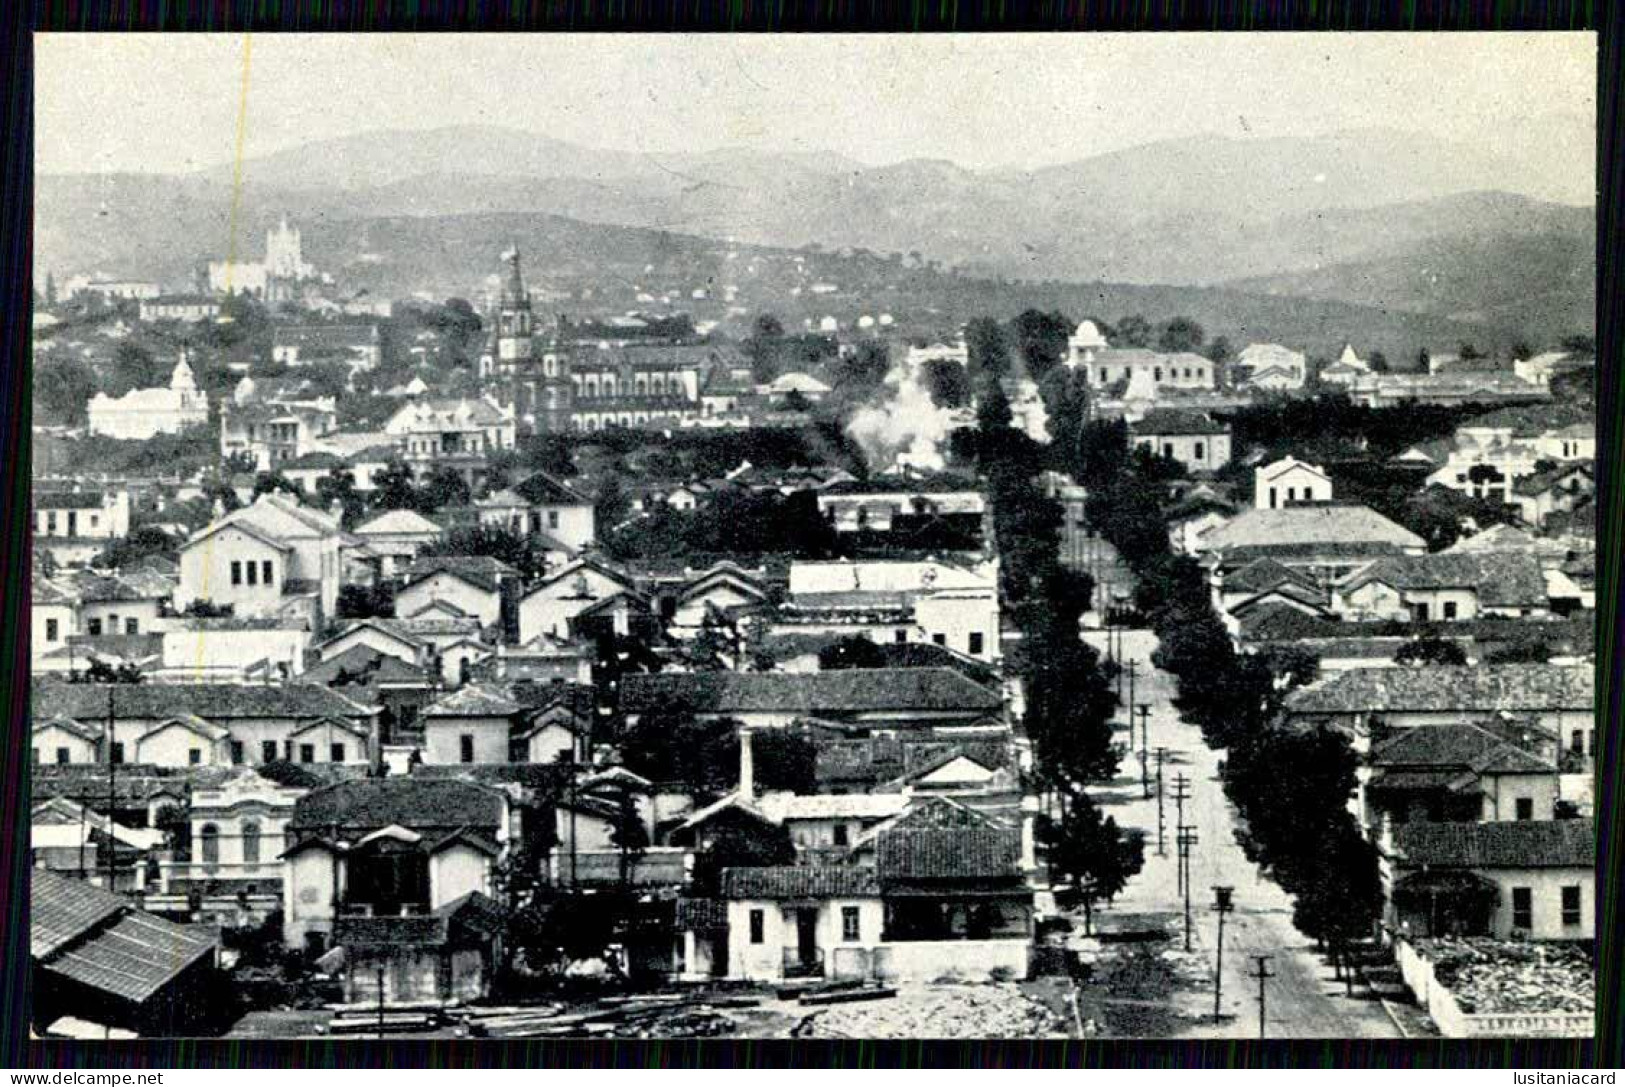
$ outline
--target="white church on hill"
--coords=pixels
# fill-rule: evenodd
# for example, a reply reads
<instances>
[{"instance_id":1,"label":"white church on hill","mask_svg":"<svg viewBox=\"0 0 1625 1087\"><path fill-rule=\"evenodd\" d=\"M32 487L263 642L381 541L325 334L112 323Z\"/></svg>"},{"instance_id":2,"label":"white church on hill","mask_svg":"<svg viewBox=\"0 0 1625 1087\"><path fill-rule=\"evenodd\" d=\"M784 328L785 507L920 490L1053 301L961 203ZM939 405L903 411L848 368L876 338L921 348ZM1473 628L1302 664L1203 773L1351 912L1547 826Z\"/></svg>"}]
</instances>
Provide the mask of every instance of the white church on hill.
<instances>
[{"instance_id":1,"label":"white church on hill","mask_svg":"<svg viewBox=\"0 0 1625 1087\"><path fill-rule=\"evenodd\" d=\"M207 396L198 389L183 348L167 388L133 389L121 397L113 398L100 391L88 403L89 433L127 440L147 440L161 433L177 433L195 425L207 424L209 417Z\"/></svg>"}]
</instances>

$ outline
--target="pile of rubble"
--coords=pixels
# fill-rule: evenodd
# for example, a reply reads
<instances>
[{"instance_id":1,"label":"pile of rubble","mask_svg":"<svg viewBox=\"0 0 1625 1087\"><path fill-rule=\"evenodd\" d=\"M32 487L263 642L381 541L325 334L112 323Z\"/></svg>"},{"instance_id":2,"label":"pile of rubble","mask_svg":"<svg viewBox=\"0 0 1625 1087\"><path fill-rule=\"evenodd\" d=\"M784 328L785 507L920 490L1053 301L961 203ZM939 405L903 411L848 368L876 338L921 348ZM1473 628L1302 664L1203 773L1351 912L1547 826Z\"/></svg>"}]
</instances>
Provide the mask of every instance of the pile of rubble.
<instances>
[{"instance_id":1,"label":"pile of rubble","mask_svg":"<svg viewBox=\"0 0 1625 1087\"><path fill-rule=\"evenodd\" d=\"M877 1039L948 1038L1066 1038L1066 1025L1047 1008L1030 998L1015 984L960 985L938 985L900 989L895 998L847 1005L837 1005L811 1015L795 1033L802 1037Z\"/></svg>"},{"instance_id":2,"label":"pile of rubble","mask_svg":"<svg viewBox=\"0 0 1625 1087\"><path fill-rule=\"evenodd\" d=\"M1500 940L1479 937L1459 938L1442 937L1417 941L1417 950L1433 963L1438 981L1450 989L1462 1011L1469 1014L1591 1012L1595 1005L1595 968L1585 949L1569 945Z\"/></svg>"}]
</instances>

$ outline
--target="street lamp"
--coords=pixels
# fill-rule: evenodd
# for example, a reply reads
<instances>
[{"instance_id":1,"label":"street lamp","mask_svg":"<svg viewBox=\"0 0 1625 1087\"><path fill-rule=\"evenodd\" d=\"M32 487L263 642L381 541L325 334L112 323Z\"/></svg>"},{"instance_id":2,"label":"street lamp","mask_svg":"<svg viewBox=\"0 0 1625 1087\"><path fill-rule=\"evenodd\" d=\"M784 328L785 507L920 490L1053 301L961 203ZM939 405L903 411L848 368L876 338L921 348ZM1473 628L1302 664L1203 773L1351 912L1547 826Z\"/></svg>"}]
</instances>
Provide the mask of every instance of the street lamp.
<instances>
[{"instance_id":1,"label":"street lamp","mask_svg":"<svg viewBox=\"0 0 1625 1087\"><path fill-rule=\"evenodd\" d=\"M1213 910L1218 914L1218 931L1216 951L1215 976L1214 1022L1218 1023L1221 1019L1222 969L1223 949L1224 917L1235 909L1232 897L1234 887L1215 885L1213 889L1215 896Z\"/></svg>"}]
</instances>

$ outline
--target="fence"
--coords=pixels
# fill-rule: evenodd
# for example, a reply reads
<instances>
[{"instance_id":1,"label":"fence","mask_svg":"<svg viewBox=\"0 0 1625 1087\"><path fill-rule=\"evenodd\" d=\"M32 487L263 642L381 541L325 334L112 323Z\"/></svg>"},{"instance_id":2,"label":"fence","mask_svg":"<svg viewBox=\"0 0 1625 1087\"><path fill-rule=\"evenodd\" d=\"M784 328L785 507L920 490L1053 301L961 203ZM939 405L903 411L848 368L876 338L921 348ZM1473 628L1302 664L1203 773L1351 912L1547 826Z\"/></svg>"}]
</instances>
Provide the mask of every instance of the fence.
<instances>
[{"instance_id":1,"label":"fence","mask_svg":"<svg viewBox=\"0 0 1625 1087\"><path fill-rule=\"evenodd\" d=\"M1433 963L1419 952L1405 939L1396 935L1393 939L1393 947L1402 978L1444 1036L1462 1038L1548 1037L1571 1038L1591 1037L1595 1032L1594 1015L1577 1013L1468 1013L1463 1011L1451 990L1438 980Z\"/></svg>"}]
</instances>

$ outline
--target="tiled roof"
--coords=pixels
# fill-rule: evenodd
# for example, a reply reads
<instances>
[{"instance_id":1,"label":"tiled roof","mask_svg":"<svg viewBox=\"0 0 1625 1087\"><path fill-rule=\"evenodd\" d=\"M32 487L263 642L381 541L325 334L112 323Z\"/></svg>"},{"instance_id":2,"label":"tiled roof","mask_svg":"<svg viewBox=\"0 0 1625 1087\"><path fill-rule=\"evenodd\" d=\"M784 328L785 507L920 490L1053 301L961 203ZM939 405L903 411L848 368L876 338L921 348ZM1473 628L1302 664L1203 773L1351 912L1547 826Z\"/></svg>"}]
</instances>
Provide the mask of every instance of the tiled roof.
<instances>
[{"instance_id":1,"label":"tiled roof","mask_svg":"<svg viewBox=\"0 0 1625 1087\"><path fill-rule=\"evenodd\" d=\"M451 556L426 556L413 561L404 572L406 583L411 584L424 579L438 572L450 573L478 587L494 592L500 590L500 582L503 577L518 577L518 572L511 566L491 556L455 555Z\"/></svg>"},{"instance_id":2,"label":"tiled roof","mask_svg":"<svg viewBox=\"0 0 1625 1087\"><path fill-rule=\"evenodd\" d=\"M591 501L555 477L542 472L535 472L512 486L512 491L528 502L535 505L591 505Z\"/></svg>"},{"instance_id":3,"label":"tiled roof","mask_svg":"<svg viewBox=\"0 0 1625 1087\"><path fill-rule=\"evenodd\" d=\"M98 492L80 491L56 492L40 492L36 491L33 496L33 505L36 510L87 509L101 509L104 504L103 495Z\"/></svg>"},{"instance_id":4,"label":"tiled roof","mask_svg":"<svg viewBox=\"0 0 1625 1087\"><path fill-rule=\"evenodd\" d=\"M806 716L830 713L898 710L951 710L995 712L1002 708L1002 696L945 667L910 669L855 669L807 674L726 672L632 675L623 679L621 695L622 712L643 713L686 707L693 712L714 713L777 711Z\"/></svg>"},{"instance_id":5,"label":"tiled roof","mask_svg":"<svg viewBox=\"0 0 1625 1087\"><path fill-rule=\"evenodd\" d=\"M1442 552L1433 554L1390 556L1377 560L1343 581L1338 589L1344 593L1375 580L1397 589L1473 588L1482 607L1521 608L1543 607L1549 602L1546 582L1539 559L1532 554L1500 552Z\"/></svg>"},{"instance_id":6,"label":"tiled roof","mask_svg":"<svg viewBox=\"0 0 1625 1087\"><path fill-rule=\"evenodd\" d=\"M1371 749L1368 761L1374 766L1398 766L1463 767L1472 765L1476 760L1505 746L1499 738L1472 724L1423 726L1406 729Z\"/></svg>"},{"instance_id":7,"label":"tiled roof","mask_svg":"<svg viewBox=\"0 0 1625 1087\"><path fill-rule=\"evenodd\" d=\"M1247 509L1230 521L1207 532L1203 537L1204 546L1219 551L1245 547L1272 548L1332 545L1356 545L1381 550L1422 549L1426 544L1420 537L1363 505L1328 503L1295 505L1273 509Z\"/></svg>"},{"instance_id":8,"label":"tiled roof","mask_svg":"<svg viewBox=\"0 0 1625 1087\"><path fill-rule=\"evenodd\" d=\"M1020 832L1010 828L953 828L894 829L883 832L877 838L877 871L884 881L959 880L996 879L1020 875L1021 843Z\"/></svg>"},{"instance_id":9,"label":"tiled roof","mask_svg":"<svg viewBox=\"0 0 1625 1087\"><path fill-rule=\"evenodd\" d=\"M1538 495L1558 486L1572 474L1578 473L1590 478L1594 478L1594 470L1589 462L1562 465L1543 472L1539 472L1516 479L1513 488L1518 495L1533 496Z\"/></svg>"},{"instance_id":10,"label":"tiled roof","mask_svg":"<svg viewBox=\"0 0 1625 1087\"><path fill-rule=\"evenodd\" d=\"M1595 675L1590 667L1537 664L1509 664L1477 667L1432 666L1413 668L1355 669L1293 692L1286 701L1289 712L1300 714L1331 713L1444 712L1487 713L1561 709L1591 712L1595 702Z\"/></svg>"},{"instance_id":11,"label":"tiled roof","mask_svg":"<svg viewBox=\"0 0 1625 1087\"><path fill-rule=\"evenodd\" d=\"M77 599L56 582L36 575L31 580L31 606L71 606Z\"/></svg>"},{"instance_id":12,"label":"tiled roof","mask_svg":"<svg viewBox=\"0 0 1625 1087\"><path fill-rule=\"evenodd\" d=\"M879 897L880 885L874 870L862 867L824 866L777 866L761 867L727 868L722 871L722 898L731 900L750 899L780 900L855 897Z\"/></svg>"},{"instance_id":13,"label":"tiled roof","mask_svg":"<svg viewBox=\"0 0 1625 1087\"><path fill-rule=\"evenodd\" d=\"M1173 409L1154 409L1138 422L1132 424L1131 428L1134 434L1140 436L1175 436L1221 434L1228 433L1228 427L1218 423L1203 413Z\"/></svg>"},{"instance_id":14,"label":"tiled roof","mask_svg":"<svg viewBox=\"0 0 1625 1087\"><path fill-rule=\"evenodd\" d=\"M413 641L422 641L424 637L451 635L476 635L481 628L477 617L465 617L393 619L387 618L370 619L365 621L397 636Z\"/></svg>"},{"instance_id":15,"label":"tiled roof","mask_svg":"<svg viewBox=\"0 0 1625 1087\"><path fill-rule=\"evenodd\" d=\"M186 968L215 952L218 943L210 929L177 924L135 909L127 899L80 881L37 869L31 873L31 953L42 968L55 975L135 1003L143 1003Z\"/></svg>"},{"instance_id":16,"label":"tiled roof","mask_svg":"<svg viewBox=\"0 0 1625 1087\"><path fill-rule=\"evenodd\" d=\"M1224 577L1223 590L1227 593L1235 592L1262 593L1284 583L1297 585L1314 591L1318 594L1320 590L1313 578L1272 558L1264 557L1253 560Z\"/></svg>"},{"instance_id":17,"label":"tiled roof","mask_svg":"<svg viewBox=\"0 0 1625 1087\"><path fill-rule=\"evenodd\" d=\"M1405 867L1516 868L1594 868L1596 859L1596 829L1593 820L1571 820L1464 823L1409 823L1394 829L1393 844Z\"/></svg>"},{"instance_id":18,"label":"tiled roof","mask_svg":"<svg viewBox=\"0 0 1625 1087\"><path fill-rule=\"evenodd\" d=\"M93 726L69 717L59 714L44 718L37 718L33 721L31 731L35 732L52 727L59 728L89 743L99 743L104 737L105 726Z\"/></svg>"},{"instance_id":19,"label":"tiled roof","mask_svg":"<svg viewBox=\"0 0 1625 1087\"><path fill-rule=\"evenodd\" d=\"M426 685L432 681L427 671L389 654L383 654L364 645L356 645L333 657L307 669L300 677L304 682L330 686L337 680L347 675L351 683L339 685L373 686L388 683L405 683L420 682Z\"/></svg>"},{"instance_id":20,"label":"tiled roof","mask_svg":"<svg viewBox=\"0 0 1625 1087\"><path fill-rule=\"evenodd\" d=\"M1512 525L1503 524L1493 526L1475 535L1463 538L1447 549L1445 553L1499 553L1503 552L1559 555L1567 553L1567 548L1557 541L1535 536L1526 530Z\"/></svg>"},{"instance_id":21,"label":"tiled roof","mask_svg":"<svg viewBox=\"0 0 1625 1087\"><path fill-rule=\"evenodd\" d=\"M32 711L36 718L63 715L83 720L101 720L107 716L111 691L115 716L164 720L185 712L212 721L236 718L303 718L327 716L354 717L371 715L373 707L321 686L303 683L268 685L198 684L157 684L119 685L36 682L31 689Z\"/></svg>"},{"instance_id":22,"label":"tiled roof","mask_svg":"<svg viewBox=\"0 0 1625 1087\"><path fill-rule=\"evenodd\" d=\"M65 574L59 579L73 590L84 603L130 602L171 598L175 590L174 584L160 575L144 570L116 576L100 574L88 569Z\"/></svg>"},{"instance_id":23,"label":"tiled roof","mask_svg":"<svg viewBox=\"0 0 1625 1087\"><path fill-rule=\"evenodd\" d=\"M466 827L493 833L502 822L503 796L493 788L453 778L420 777L416 775L344 782L317 789L299 800L289 826L309 831L337 829L339 836L364 833L395 824L409 829Z\"/></svg>"},{"instance_id":24,"label":"tiled roof","mask_svg":"<svg viewBox=\"0 0 1625 1087\"><path fill-rule=\"evenodd\" d=\"M493 685L475 684L461 688L438 699L422 710L422 717L508 717L519 712L522 707L508 696L504 690Z\"/></svg>"},{"instance_id":25,"label":"tiled roof","mask_svg":"<svg viewBox=\"0 0 1625 1087\"><path fill-rule=\"evenodd\" d=\"M353 530L358 535L430 534L443 532L440 525L418 513L408 510L391 510L373 517Z\"/></svg>"},{"instance_id":26,"label":"tiled roof","mask_svg":"<svg viewBox=\"0 0 1625 1087\"><path fill-rule=\"evenodd\" d=\"M803 795L777 793L764 795L756 802L762 811L778 822L801 819L883 819L896 815L905 809L909 798L899 793L862 794L825 794Z\"/></svg>"}]
</instances>

